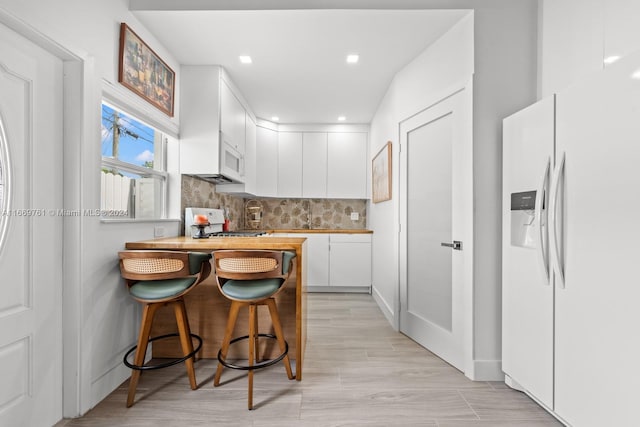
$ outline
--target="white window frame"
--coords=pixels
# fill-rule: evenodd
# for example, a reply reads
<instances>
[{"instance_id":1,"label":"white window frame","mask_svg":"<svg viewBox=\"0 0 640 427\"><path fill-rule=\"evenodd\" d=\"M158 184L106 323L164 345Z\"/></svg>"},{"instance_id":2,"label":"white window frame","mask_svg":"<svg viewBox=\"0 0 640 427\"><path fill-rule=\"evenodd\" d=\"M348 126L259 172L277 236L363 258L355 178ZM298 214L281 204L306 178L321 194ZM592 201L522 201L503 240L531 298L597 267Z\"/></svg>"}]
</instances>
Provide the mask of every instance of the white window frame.
<instances>
[{"instance_id":1,"label":"white window frame","mask_svg":"<svg viewBox=\"0 0 640 427\"><path fill-rule=\"evenodd\" d=\"M138 114L134 114L119 105L115 105L103 97L100 107L101 109L103 104L116 111L120 112L145 125L153 129L157 136L159 136L159 142L154 142L154 167L153 169L140 166L110 157L101 156L101 169L113 169L138 175L142 177L150 177L159 179L161 184L160 197L160 209L159 216L138 218L134 209L133 216L119 216L117 212L110 212L102 210L101 205L101 220L108 220L145 221L167 219L168 193L168 187L169 175L167 171L167 146L168 142L167 135L154 126L150 125L142 118Z\"/></svg>"}]
</instances>

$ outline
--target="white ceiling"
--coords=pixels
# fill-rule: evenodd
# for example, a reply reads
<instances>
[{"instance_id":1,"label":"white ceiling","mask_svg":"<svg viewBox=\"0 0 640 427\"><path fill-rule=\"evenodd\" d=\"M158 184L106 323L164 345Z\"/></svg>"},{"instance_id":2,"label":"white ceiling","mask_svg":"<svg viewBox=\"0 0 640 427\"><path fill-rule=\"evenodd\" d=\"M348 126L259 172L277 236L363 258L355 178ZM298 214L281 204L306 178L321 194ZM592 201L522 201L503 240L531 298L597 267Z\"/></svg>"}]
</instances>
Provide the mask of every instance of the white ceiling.
<instances>
[{"instance_id":1,"label":"white ceiling","mask_svg":"<svg viewBox=\"0 0 640 427\"><path fill-rule=\"evenodd\" d=\"M240 89L257 117L269 120L272 116L280 116L280 123L336 123L339 115L346 115L346 123L369 123L395 74L469 12L465 10L199 10L195 11L167 10L133 10L134 14L149 31L153 33L181 64L215 64L223 66ZM358 64L346 64L346 55L354 52L361 56ZM244 66L238 59L238 55L250 55L254 62Z\"/></svg>"}]
</instances>

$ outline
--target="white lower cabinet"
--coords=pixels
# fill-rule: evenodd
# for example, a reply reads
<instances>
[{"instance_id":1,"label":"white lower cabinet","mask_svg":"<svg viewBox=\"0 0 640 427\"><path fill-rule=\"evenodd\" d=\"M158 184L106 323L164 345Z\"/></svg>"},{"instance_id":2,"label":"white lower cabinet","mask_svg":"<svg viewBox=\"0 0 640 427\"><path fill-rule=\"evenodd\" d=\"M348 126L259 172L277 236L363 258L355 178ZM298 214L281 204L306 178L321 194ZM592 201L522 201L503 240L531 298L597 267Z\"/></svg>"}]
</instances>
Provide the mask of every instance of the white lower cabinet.
<instances>
[{"instance_id":1,"label":"white lower cabinet","mask_svg":"<svg viewBox=\"0 0 640 427\"><path fill-rule=\"evenodd\" d=\"M336 290L341 288L347 290L364 290L369 291L371 284L371 234L330 234L330 239L329 262L330 266L329 273L329 277L330 287Z\"/></svg>"},{"instance_id":2,"label":"white lower cabinet","mask_svg":"<svg viewBox=\"0 0 640 427\"><path fill-rule=\"evenodd\" d=\"M308 234L303 236L307 238L307 287L325 287L329 286L329 234ZM301 234L296 237L302 237Z\"/></svg>"},{"instance_id":3,"label":"white lower cabinet","mask_svg":"<svg viewBox=\"0 0 640 427\"><path fill-rule=\"evenodd\" d=\"M287 234L274 234L274 236L299 237L307 237L307 291L312 292L369 292L371 285L371 234L356 233L352 234L322 233L289 233Z\"/></svg>"}]
</instances>

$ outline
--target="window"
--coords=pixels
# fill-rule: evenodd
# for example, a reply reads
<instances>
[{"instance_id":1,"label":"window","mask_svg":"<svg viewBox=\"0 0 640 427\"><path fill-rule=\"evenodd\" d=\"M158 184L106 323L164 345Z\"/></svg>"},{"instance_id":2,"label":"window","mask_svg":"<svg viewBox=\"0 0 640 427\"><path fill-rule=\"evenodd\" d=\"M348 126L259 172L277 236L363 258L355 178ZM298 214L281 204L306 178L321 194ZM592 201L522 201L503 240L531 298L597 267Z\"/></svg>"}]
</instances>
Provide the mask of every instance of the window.
<instances>
[{"instance_id":1,"label":"window","mask_svg":"<svg viewBox=\"0 0 640 427\"><path fill-rule=\"evenodd\" d=\"M101 206L101 214L103 218L115 219L119 218L156 219L165 217L167 178L165 157L166 153L166 137L160 132L125 113L103 102L102 107L102 129Z\"/></svg>"}]
</instances>

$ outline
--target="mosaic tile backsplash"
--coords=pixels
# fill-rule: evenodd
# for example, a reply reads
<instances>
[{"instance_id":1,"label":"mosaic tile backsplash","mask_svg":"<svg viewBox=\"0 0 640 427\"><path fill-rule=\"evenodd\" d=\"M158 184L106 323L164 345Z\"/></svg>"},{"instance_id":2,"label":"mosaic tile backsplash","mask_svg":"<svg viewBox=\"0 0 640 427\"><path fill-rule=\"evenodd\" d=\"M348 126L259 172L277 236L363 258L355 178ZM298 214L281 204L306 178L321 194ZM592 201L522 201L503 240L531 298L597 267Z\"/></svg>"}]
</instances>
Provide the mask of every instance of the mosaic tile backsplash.
<instances>
[{"instance_id":1,"label":"mosaic tile backsplash","mask_svg":"<svg viewBox=\"0 0 640 427\"><path fill-rule=\"evenodd\" d=\"M340 199L295 199L255 198L249 199L221 193L216 193L215 184L190 176L182 175L182 192L181 207L182 223L184 225L184 211L186 207L228 208L230 213L230 230L238 230L251 228L245 221L245 206L250 200L252 205L256 201L263 207L262 218L262 229L366 229L366 200ZM356 212L360 215L358 221L351 220L351 212Z\"/></svg>"}]
</instances>

